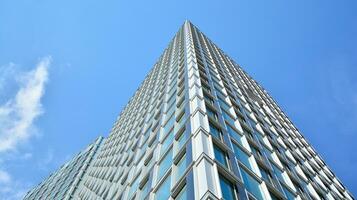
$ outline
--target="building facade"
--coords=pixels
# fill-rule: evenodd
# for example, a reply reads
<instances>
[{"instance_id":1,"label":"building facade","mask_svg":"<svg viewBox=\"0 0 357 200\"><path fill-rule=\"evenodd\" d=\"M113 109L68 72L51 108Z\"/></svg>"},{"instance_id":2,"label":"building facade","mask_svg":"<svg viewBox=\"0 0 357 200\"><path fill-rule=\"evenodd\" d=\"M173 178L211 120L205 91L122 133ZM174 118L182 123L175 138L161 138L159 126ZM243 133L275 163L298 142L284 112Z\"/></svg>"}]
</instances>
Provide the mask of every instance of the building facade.
<instances>
[{"instance_id":1,"label":"building facade","mask_svg":"<svg viewBox=\"0 0 357 200\"><path fill-rule=\"evenodd\" d=\"M25 195L24 199L32 200L53 199L63 199L68 200L73 199L74 192L76 191L80 182L94 158L104 140L103 137L99 137L84 150L79 153L73 158L62 166L61 166L59 170L52 174L42 182L35 187L35 188L31 190Z\"/></svg>"},{"instance_id":2,"label":"building facade","mask_svg":"<svg viewBox=\"0 0 357 200\"><path fill-rule=\"evenodd\" d=\"M133 200L166 200L170 199L181 200L201 199L250 200L285 200L300 199L304 200L345 199L354 199L351 195L304 137L283 112L269 94L238 65L192 24L186 21L172 40L127 105L120 114L108 137L103 143L95 158L91 163L72 195L73 199L92 200L100 199Z\"/></svg>"}]
</instances>

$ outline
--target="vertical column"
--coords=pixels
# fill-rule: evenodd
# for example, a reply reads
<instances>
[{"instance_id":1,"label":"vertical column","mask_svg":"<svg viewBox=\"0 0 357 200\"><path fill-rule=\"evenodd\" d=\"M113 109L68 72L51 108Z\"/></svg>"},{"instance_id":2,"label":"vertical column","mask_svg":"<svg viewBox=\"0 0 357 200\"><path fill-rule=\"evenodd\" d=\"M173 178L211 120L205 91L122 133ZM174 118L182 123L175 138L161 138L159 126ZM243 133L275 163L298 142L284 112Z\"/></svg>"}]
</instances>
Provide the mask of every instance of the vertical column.
<instances>
[{"instance_id":1,"label":"vertical column","mask_svg":"<svg viewBox=\"0 0 357 200\"><path fill-rule=\"evenodd\" d=\"M191 27L190 23L186 21L184 29L187 64L189 81L189 103L191 127L192 141L192 159L194 164L193 169L193 174L195 195L195 199L207 198L209 196L213 199L218 199L220 193L218 185L219 181L217 171L214 167L213 157L213 147L208 134L209 126L207 117L205 114L205 107L197 63L195 52L195 47L193 43Z\"/></svg>"}]
</instances>

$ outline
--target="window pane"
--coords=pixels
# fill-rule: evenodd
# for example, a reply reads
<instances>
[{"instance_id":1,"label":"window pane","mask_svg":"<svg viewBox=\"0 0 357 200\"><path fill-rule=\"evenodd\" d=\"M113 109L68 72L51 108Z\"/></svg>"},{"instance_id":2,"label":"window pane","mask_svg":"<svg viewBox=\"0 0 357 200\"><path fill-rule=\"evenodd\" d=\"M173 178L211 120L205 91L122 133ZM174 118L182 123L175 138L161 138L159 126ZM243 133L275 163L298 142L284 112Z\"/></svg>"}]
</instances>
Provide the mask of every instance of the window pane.
<instances>
[{"instance_id":1,"label":"window pane","mask_svg":"<svg viewBox=\"0 0 357 200\"><path fill-rule=\"evenodd\" d=\"M273 169L274 173L278 178L280 181L284 181L285 183L285 181L282 174L283 173L280 169L275 166L275 164L271 163L271 165Z\"/></svg>"},{"instance_id":2,"label":"window pane","mask_svg":"<svg viewBox=\"0 0 357 200\"><path fill-rule=\"evenodd\" d=\"M270 173L268 171L264 169L259 167L261 174L263 179L269 182L270 182L270 178L268 177L271 175L267 175Z\"/></svg>"},{"instance_id":3,"label":"window pane","mask_svg":"<svg viewBox=\"0 0 357 200\"><path fill-rule=\"evenodd\" d=\"M186 141L186 131L184 131L180 136L178 139L177 144L178 144L177 147L176 152L178 152L182 147Z\"/></svg>"},{"instance_id":4,"label":"window pane","mask_svg":"<svg viewBox=\"0 0 357 200\"><path fill-rule=\"evenodd\" d=\"M133 184L132 184L130 189L129 192L129 197L133 197L131 196L136 192L137 188L138 190L139 178L137 177Z\"/></svg>"},{"instance_id":5,"label":"window pane","mask_svg":"<svg viewBox=\"0 0 357 200\"><path fill-rule=\"evenodd\" d=\"M217 116L216 112L215 112L209 108L207 107L206 106L207 113L212 119L217 120L218 120L218 116Z\"/></svg>"},{"instance_id":6,"label":"window pane","mask_svg":"<svg viewBox=\"0 0 357 200\"><path fill-rule=\"evenodd\" d=\"M275 195L270 192L269 192L272 200L279 200L281 199L275 196L277 195Z\"/></svg>"},{"instance_id":7,"label":"window pane","mask_svg":"<svg viewBox=\"0 0 357 200\"><path fill-rule=\"evenodd\" d=\"M170 190L171 176L168 176L164 181L160 187L157 191L155 197L156 200L167 200L170 196Z\"/></svg>"},{"instance_id":8,"label":"window pane","mask_svg":"<svg viewBox=\"0 0 357 200\"><path fill-rule=\"evenodd\" d=\"M262 177L265 181L273 185L274 187L275 185L273 181L273 179L271 173L267 170L263 168L259 167Z\"/></svg>"},{"instance_id":9,"label":"window pane","mask_svg":"<svg viewBox=\"0 0 357 200\"><path fill-rule=\"evenodd\" d=\"M166 151L168 148L172 143L174 136L174 134L172 130L168 135L163 142L161 149L161 155L166 152Z\"/></svg>"},{"instance_id":10,"label":"window pane","mask_svg":"<svg viewBox=\"0 0 357 200\"><path fill-rule=\"evenodd\" d=\"M239 144L243 145L241 139L241 135L234 130L231 126L227 125L227 130L230 136L234 138Z\"/></svg>"},{"instance_id":11,"label":"window pane","mask_svg":"<svg viewBox=\"0 0 357 200\"><path fill-rule=\"evenodd\" d=\"M166 154L164 158L160 163L158 176L158 180L162 179L161 178L165 173L171 166L172 162L172 150L171 148L167 154Z\"/></svg>"},{"instance_id":12,"label":"window pane","mask_svg":"<svg viewBox=\"0 0 357 200\"><path fill-rule=\"evenodd\" d=\"M164 127L164 131L162 136L165 136L168 132L169 131L170 131L173 126L175 122L175 117L173 114L165 125Z\"/></svg>"},{"instance_id":13,"label":"window pane","mask_svg":"<svg viewBox=\"0 0 357 200\"><path fill-rule=\"evenodd\" d=\"M183 174L186 169L186 155L183 155L179 162L177 163L176 174L176 181L180 179L181 178Z\"/></svg>"},{"instance_id":14,"label":"window pane","mask_svg":"<svg viewBox=\"0 0 357 200\"><path fill-rule=\"evenodd\" d=\"M254 120L249 117L248 118L247 117L248 121L251 126L251 127L255 127L256 126L256 122Z\"/></svg>"},{"instance_id":15,"label":"window pane","mask_svg":"<svg viewBox=\"0 0 357 200\"><path fill-rule=\"evenodd\" d=\"M141 195L140 196L140 200L142 200L148 195L149 191L150 187L151 188L148 179L142 189Z\"/></svg>"},{"instance_id":16,"label":"window pane","mask_svg":"<svg viewBox=\"0 0 357 200\"><path fill-rule=\"evenodd\" d=\"M282 186L288 200L294 200L295 198L295 197L283 184Z\"/></svg>"},{"instance_id":17,"label":"window pane","mask_svg":"<svg viewBox=\"0 0 357 200\"><path fill-rule=\"evenodd\" d=\"M251 147L252 152L255 156L255 157L259 159L263 159L263 158L262 154L260 150L254 147Z\"/></svg>"},{"instance_id":18,"label":"window pane","mask_svg":"<svg viewBox=\"0 0 357 200\"><path fill-rule=\"evenodd\" d=\"M219 98L218 97L218 101L221 107L222 108L226 110L229 110L230 108L230 106L224 101Z\"/></svg>"},{"instance_id":19,"label":"window pane","mask_svg":"<svg viewBox=\"0 0 357 200\"><path fill-rule=\"evenodd\" d=\"M221 134L222 134L220 130L214 126L215 125L210 124L210 131L212 135L218 139L221 139Z\"/></svg>"},{"instance_id":20,"label":"window pane","mask_svg":"<svg viewBox=\"0 0 357 200\"><path fill-rule=\"evenodd\" d=\"M176 130L182 129L180 128L183 127L185 123L187 118L184 112L181 117L177 123L176 128Z\"/></svg>"},{"instance_id":21,"label":"window pane","mask_svg":"<svg viewBox=\"0 0 357 200\"><path fill-rule=\"evenodd\" d=\"M228 115L224 109L222 113L224 119L230 124L234 126L235 122L235 121L229 114Z\"/></svg>"},{"instance_id":22,"label":"window pane","mask_svg":"<svg viewBox=\"0 0 357 200\"><path fill-rule=\"evenodd\" d=\"M256 180L252 177L242 168L241 167L241 172L244 184L248 191L252 194L259 200L263 200L262 194L260 190L258 181Z\"/></svg>"},{"instance_id":23,"label":"window pane","mask_svg":"<svg viewBox=\"0 0 357 200\"><path fill-rule=\"evenodd\" d=\"M224 200L236 200L236 197L234 191L234 187L232 183L225 178L221 176L220 177L220 183L222 194L222 196Z\"/></svg>"},{"instance_id":24,"label":"window pane","mask_svg":"<svg viewBox=\"0 0 357 200\"><path fill-rule=\"evenodd\" d=\"M242 162L245 166L252 170L252 169L251 165L249 161L249 157L244 151L243 152L239 146L233 143L233 146L235 154L238 160Z\"/></svg>"},{"instance_id":25,"label":"window pane","mask_svg":"<svg viewBox=\"0 0 357 200\"><path fill-rule=\"evenodd\" d=\"M175 112L176 108L177 107L173 104L169 105L167 106L169 106L167 112L166 111L166 116L170 116Z\"/></svg>"},{"instance_id":26,"label":"window pane","mask_svg":"<svg viewBox=\"0 0 357 200\"><path fill-rule=\"evenodd\" d=\"M209 97L206 95L204 95L205 100L211 104L214 105L214 100L210 97Z\"/></svg>"},{"instance_id":27,"label":"window pane","mask_svg":"<svg viewBox=\"0 0 357 200\"><path fill-rule=\"evenodd\" d=\"M256 135L261 144L265 144L264 140L263 139L263 135L259 133L256 133Z\"/></svg>"},{"instance_id":28,"label":"window pane","mask_svg":"<svg viewBox=\"0 0 357 200\"><path fill-rule=\"evenodd\" d=\"M184 186L181 190L180 192L175 199L176 200L187 200L188 198L187 197L187 193L186 186Z\"/></svg>"},{"instance_id":29,"label":"window pane","mask_svg":"<svg viewBox=\"0 0 357 200\"><path fill-rule=\"evenodd\" d=\"M214 145L214 152L216 160L226 167L228 168L228 164L226 159L226 155L225 152L224 152L218 147Z\"/></svg>"},{"instance_id":30,"label":"window pane","mask_svg":"<svg viewBox=\"0 0 357 200\"><path fill-rule=\"evenodd\" d=\"M268 150L263 144L263 150L265 154L268 158L273 160L273 158L271 154L272 154L270 150Z\"/></svg>"}]
</instances>

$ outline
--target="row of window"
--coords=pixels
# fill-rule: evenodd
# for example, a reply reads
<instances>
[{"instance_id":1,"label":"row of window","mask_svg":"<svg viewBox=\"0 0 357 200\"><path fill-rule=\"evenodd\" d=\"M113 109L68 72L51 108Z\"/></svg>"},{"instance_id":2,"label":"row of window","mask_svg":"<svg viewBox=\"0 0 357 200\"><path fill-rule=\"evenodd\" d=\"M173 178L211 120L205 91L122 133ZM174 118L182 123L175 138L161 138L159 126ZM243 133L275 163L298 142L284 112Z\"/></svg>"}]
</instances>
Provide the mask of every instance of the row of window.
<instances>
[{"instance_id":1,"label":"row of window","mask_svg":"<svg viewBox=\"0 0 357 200\"><path fill-rule=\"evenodd\" d=\"M101 143L102 138L98 138L99 142L97 144L97 141L87 147L85 151L81 152L77 155L71 160L67 163L62 166L58 171L52 174L44 181L37 186L27 194L25 195L24 199L33 199L54 198L63 197L67 195L72 195L67 193L71 187L76 187L72 184L79 184L75 180L82 177L76 177L83 174L87 167L90 163L90 161L96 152L98 148Z\"/></svg>"},{"instance_id":2,"label":"row of window","mask_svg":"<svg viewBox=\"0 0 357 200\"><path fill-rule=\"evenodd\" d=\"M219 71L220 66L228 67L215 62L217 73L209 60L210 56L205 49L213 51L206 46L204 49L202 46L203 58L200 55L197 49L196 51L197 57L202 86L205 96L204 96L206 103L206 110L209 117L215 122L222 123L218 118L215 107L214 96L217 96L217 100L222 112L223 119L226 123L227 129L232 129L230 125L234 126L235 120L230 111L232 107L241 125L248 125L247 128L252 127L254 131L257 124L256 121L249 117L244 118L242 110L246 111L245 106L240 107L238 106L239 102L234 96L241 97L239 92L234 92L229 86L235 85L229 80L225 80L225 76L232 77L223 67L223 74ZM303 154L307 154L307 156L302 155L302 160L306 159L310 162L301 164L306 166L307 170L303 170L312 183L316 183L315 179L319 179L319 177L311 178L309 175L309 166L313 167L312 172L317 172L324 168L325 165L320 158L314 159L310 159L316 154L308 144L301 144L298 138L294 141L290 139L289 144L285 145L289 148L295 145L294 142L296 141L300 146L302 148ZM286 124L292 124L284 115L284 118L278 118L288 123L280 124L278 121L273 119L271 115L266 115L254 104L249 101L246 101L254 114L259 124L262 125L263 129L269 128L273 126L277 132L284 128L288 130L295 127ZM281 161L285 169L293 174L296 174L294 170L291 170L289 165L285 165L283 161L288 160L284 152L286 148L279 145L281 142L286 143L286 141L279 138L269 142L274 146L274 149L278 157L282 157ZM249 79L244 75L244 79L249 81L248 86L246 87L253 88L262 96L262 88L257 86L256 81L252 84ZM244 131L246 136L256 142L258 136L262 141L262 135L258 133L252 134L251 131ZM211 128L211 134L215 137L221 140L223 137L221 132L215 127ZM294 186L302 196L304 191L299 183L292 181ZM222 91L225 89L233 106L229 106L225 100L226 96ZM259 150L251 149L256 158L263 158ZM284 193L289 197L288 188L287 190L283 184ZM289 135L283 139L288 139L288 137L297 137L288 131ZM322 187L329 188L323 181L320 181ZM203 42L199 43L196 41L196 46L201 46ZM272 134L266 134L270 140ZM210 80L215 92L211 89ZM266 116L272 123L264 119ZM343 189L342 187L339 195L342 195ZM332 182L333 180L331 175L329 182ZM248 96L248 99L257 97ZM284 136L284 133L279 133L279 135ZM222 80L224 86L222 86L220 79ZM205 72L208 68L209 73ZM296 160L300 161L301 159L297 158ZM250 92L252 96L254 92ZM230 137L238 135L234 134ZM236 141L240 141L239 137ZM330 192L334 193L331 189ZM207 68L203 67L207 65ZM237 72L240 70L234 70ZM243 130L244 126L242 126Z\"/></svg>"},{"instance_id":3,"label":"row of window","mask_svg":"<svg viewBox=\"0 0 357 200\"><path fill-rule=\"evenodd\" d=\"M111 181L121 183L118 187L116 193L111 196L106 196L106 198L116 197L120 194L124 198L139 195L138 188L143 189L138 184L142 181L140 177L147 177L147 174L152 173L154 165L159 178L163 178L172 164L173 153L182 149L184 144L187 133L182 132L186 118L185 112L184 75L185 70L183 66L184 59L182 41L182 32L175 37L175 38L146 79L122 113L116 123L108 139L110 142L106 143L101 153L98 157L94 170L89 175L94 178L88 178L88 189L94 191L104 199L107 192L96 192L99 191L106 191L107 186L92 185L91 179L101 179L105 176L114 177ZM174 173L180 173L176 169L182 169L175 167ZM145 185L153 186L151 181ZM182 160L177 166L184 165ZM156 152L159 153L160 159L157 158ZM84 199L88 196L83 193ZM148 192L140 192L141 195Z\"/></svg>"}]
</instances>

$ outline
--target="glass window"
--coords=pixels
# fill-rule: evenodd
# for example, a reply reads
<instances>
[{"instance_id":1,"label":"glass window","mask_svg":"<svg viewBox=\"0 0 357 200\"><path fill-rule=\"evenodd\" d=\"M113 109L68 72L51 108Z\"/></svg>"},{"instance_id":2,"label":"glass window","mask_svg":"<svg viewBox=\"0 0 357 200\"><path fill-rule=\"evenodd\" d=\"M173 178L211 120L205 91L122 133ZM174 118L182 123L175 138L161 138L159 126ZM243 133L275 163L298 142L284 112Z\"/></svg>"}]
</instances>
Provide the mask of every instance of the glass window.
<instances>
[{"instance_id":1,"label":"glass window","mask_svg":"<svg viewBox=\"0 0 357 200\"><path fill-rule=\"evenodd\" d=\"M253 153L255 157L262 160L263 158L261 151L255 147L251 146L252 153Z\"/></svg>"},{"instance_id":2,"label":"glass window","mask_svg":"<svg viewBox=\"0 0 357 200\"><path fill-rule=\"evenodd\" d=\"M293 180L293 184L299 193L300 192L302 194L304 194L304 191L300 184L294 181ZM329 187L325 184L324 182L325 187Z\"/></svg>"},{"instance_id":3,"label":"glass window","mask_svg":"<svg viewBox=\"0 0 357 200\"><path fill-rule=\"evenodd\" d=\"M176 129L177 130L184 126L185 123L187 118L184 112L185 111L181 112L178 116L179 117L177 122Z\"/></svg>"},{"instance_id":4,"label":"glass window","mask_svg":"<svg viewBox=\"0 0 357 200\"><path fill-rule=\"evenodd\" d=\"M171 116L174 112L176 110L176 106L173 105L175 104L170 104L172 105L167 105L169 106L166 112L166 116Z\"/></svg>"},{"instance_id":5,"label":"glass window","mask_svg":"<svg viewBox=\"0 0 357 200\"><path fill-rule=\"evenodd\" d=\"M166 135L171 129L173 126L175 122L175 116L173 115L172 114L170 118L164 126L164 130L162 136L162 137Z\"/></svg>"},{"instance_id":6,"label":"glass window","mask_svg":"<svg viewBox=\"0 0 357 200\"><path fill-rule=\"evenodd\" d=\"M202 87L207 93L211 94L212 92L209 86L202 82Z\"/></svg>"},{"instance_id":7,"label":"glass window","mask_svg":"<svg viewBox=\"0 0 357 200\"><path fill-rule=\"evenodd\" d=\"M156 200L167 200L170 196L170 190L171 176L168 176L164 181L160 187L157 191L155 197Z\"/></svg>"},{"instance_id":8,"label":"glass window","mask_svg":"<svg viewBox=\"0 0 357 200\"><path fill-rule=\"evenodd\" d=\"M217 113L208 107L206 107L207 112L208 116L209 116L213 119L217 121L218 121L218 117Z\"/></svg>"},{"instance_id":9,"label":"glass window","mask_svg":"<svg viewBox=\"0 0 357 200\"><path fill-rule=\"evenodd\" d=\"M162 179L161 178L165 173L171 166L172 162L172 149L170 149L169 152L168 152L160 163L159 165L158 180Z\"/></svg>"},{"instance_id":10,"label":"glass window","mask_svg":"<svg viewBox=\"0 0 357 200\"><path fill-rule=\"evenodd\" d=\"M263 146L263 150L265 154L268 158L273 160L272 156L272 152L263 145L261 146Z\"/></svg>"},{"instance_id":11,"label":"glass window","mask_svg":"<svg viewBox=\"0 0 357 200\"><path fill-rule=\"evenodd\" d=\"M273 169L274 173L278 178L280 181L284 181L283 174L282 176L283 173L280 169L275 166L275 164L271 163L271 165Z\"/></svg>"},{"instance_id":12,"label":"glass window","mask_svg":"<svg viewBox=\"0 0 357 200\"><path fill-rule=\"evenodd\" d=\"M172 105L175 101L176 100L175 95L172 94L169 98L167 102L168 107L171 107Z\"/></svg>"},{"instance_id":13,"label":"glass window","mask_svg":"<svg viewBox=\"0 0 357 200\"><path fill-rule=\"evenodd\" d=\"M170 114L172 115L165 115L169 117L165 118L167 119L166 122L166 124L164 126L165 129L169 129L174 125L175 119L176 119L174 114Z\"/></svg>"},{"instance_id":14,"label":"glass window","mask_svg":"<svg viewBox=\"0 0 357 200\"><path fill-rule=\"evenodd\" d=\"M263 135L258 132L256 134L257 137L260 142L260 144L264 145L263 144L265 143L263 139Z\"/></svg>"},{"instance_id":15,"label":"glass window","mask_svg":"<svg viewBox=\"0 0 357 200\"><path fill-rule=\"evenodd\" d=\"M239 161L240 161L247 167L252 170L252 167L249 161L249 157L237 144L233 143L233 147L234 149L235 155Z\"/></svg>"},{"instance_id":16,"label":"glass window","mask_svg":"<svg viewBox=\"0 0 357 200\"><path fill-rule=\"evenodd\" d=\"M180 179L181 178L183 174L186 169L186 154L184 154L181 158L179 162L178 162L176 166L177 166L176 171L176 181Z\"/></svg>"},{"instance_id":17,"label":"glass window","mask_svg":"<svg viewBox=\"0 0 357 200\"><path fill-rule=\"evenodd\" d=\"M137 177L134 181L130 188L129 193L129 195L127 196L132 197L133 194L135 194L133 193L137 191L139 182L139 178Z\"/></svg>"},{"instance_id":18,"label":"glass window","mask_svg":"<svg viewBox=\"0 0 357 200\"><path fill-rule=\"evenodd\" d=\"M148 194L150 189L151 189L148 179L147 179L145 184L141 190L142 190L140 197L140 200L144 200L144 199Z\"/></svg>"},{"instance_id":19,"label":"glass window","mask_svg":"<svg viewBox=\"0 0 357 200\"><path fill-rule=\"evenodd\" d=\"M222 193L222 196L224 200L237 200L237 198L235 192L234 185L228 180L222 176L220 174L220 185Z\"/></svg>"},{"instance_id":20,"label":"glass window","mask_svg":"<svg viewBox=\"0 0 357 200\"><path fill-rule=\"evenodd\" d=\"M234 126L235 122L235 121L224 109L222 113L224 119L230 124Z\"/></svg>"},{"instance_id":21,"label":"glass window","mask_svg":"<svg viewBox=\"0 0 357 200\"><path fill-rule=\"evenodd\" d=\"M179 193L175 199L176 200L187 200L188 198L187 197L187 193L186 186L184 186Z\"/></svg>"},{"instance_id":22,"label":"glass window","mask_svg":"<svg viewBox=\"0 0 357 200\"><path fill-rule=\"evenodd\" d=\"M151 169L152 165L153 167L154 162L153 159L154 161L153 157L153 153L150 154L150 155L145 158L145 162L144 163L146 167L147 165L147 169Z\"/></svg>"},{"instance_id":23,"label":"glass window","mask_svg":"<svg viewBox=\"0 0 357 200\"><path fill-rule=\"evenodd\" d=\"M250 130L245 128L246 127L242 127L245 135L250 138L254 140L254 137Z\"/></svg>"},{"instance_id":24,"label":"glass window","mask_svg":"<svg viewBox=\"0 0 357 200\"><path fill-rule=\"evenodd\" d=\"M171 145L173 141L174 135L173 131L170 131L168 134L168 135L163 142L161 148L161 152L160 156L161 155L166 152L166 151L170 145Z\"/></svg>"},{"instance_id":25,"label":"glass window","mask_svg":"<svg viewBox=\"0 0 357 200\"><path fill-rule=\"evenodd\" d=\"M249 124L253 127L257 126L256 125L256 122L252 119L249 117L247 117Z\"/></svg>"},{"instance_id":26,"label":"glass window","mask_svg":"<svg viewBox=\"0 0 357 200\"><path fill-rule=\"evenodd\" d=\"M177 146L176 150L178 150L175 152L178 152L183 146L187 140L186 135L186 131L183 131L179 137L177 141Z\"/></svg>"},{"instance_id":27,"label":"glass window","mask_svg":"<svg viewBox=\"0 0 357 200\"><path fill-rule=\"evenodd\" d=\"M214 154L217 161L226 167L229 168L228 162L228 158L226 153L220 148L215 145L214 146Z\"/></svg>"},{"instance_id":28,"label":"glass window","mask_svg":"<svg viewBox=\"0 0 357 200\"><path fill-rule=\"evenodd\" d=\"M223 91L224 88L219 84L214 83L214 89L215 87L216 91L220 91L218 92Z\"/></svg>"},{"instance_id":29,"label":"glass window","mask_svg":"<svg viewBox=\"0 0 357 200\"><path fill-rule=\"evenodd\" d=\"M204 95L204 99L209 103L212 105L214 105L214 100L212 98L207 96L208 95Z\"/></svg>"},{"instance_id":30,"label":"glass window","mask_svg":"<svg viewBox=\"0 0 357 200\"><path fill-rule=\"evenodd\" d=\"M260 189L259 182L246 172L245 169L241 168L241 173L243 180L244 184L247 189L255 198L259 200L263 200L263 197Z\"/></svg>"},{"instance_id":31,"label":"glass window","mask_svg":"<svg viewBox=\"0 0 357 200\"><path fill-rule=\"evenodd\" d=\"M294 194L291 194L293 193L289 191L291 190L289 190L283 185L282 185L284 192L288 200L294 200L295 198Z\"/></svg>"},{"instance_id":32,"label":"glass window","mask_svg":"<svg viewBox=\"0 0 357 200\"><path fill-rule=\"evenodd\" d=\"M274 186L275 186L271 172L259 166L260 171L263 179Z\"/></svg>"},{"instance_id":33,"label":"glass window","mask_svg":"<svg viewBox=\"0 0 357 200\"><path fill-rule=\"evenodd\" d=\"M230 108L230 106L223 100L219 98L218 97L218 101L221 107L222 108L226 110L229 110Z\"/></svg>"},{"instance_id":34,"label":"glass window","mask_svg":"<svg viewBox=\"0 0 357 200\"><path fill-rule=\"evenodd\" d=\"M222 140L221 139L222 137L222 133L221 130L212 124L210 122L209 127L210 125L210 131L212 135L218 139Z\"/></svg>"},{"instance_id":35,"label":"glass window","mask_svg":"<svg viewBox=\"0 0 357 200\"><path fill-rule=\"evenodd\" d=\"M230 125L227 125L227 130L230 136L234 138L239 144L243 145L241 139L241 135L234 130Z\"/></svg>"},{"instance_id":36,"label":"glass window","mask_svg":"<svg viewBox=\"0 0 357 200\"><path fill-rule=\"evenodd\" d=\"M280 200L280 198L279 198L275 195L273 193L269 192L272 200Z\"/></svg>"}]
</instances>

